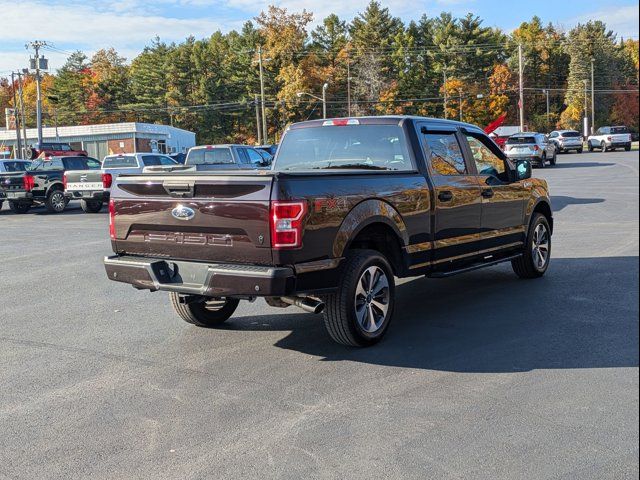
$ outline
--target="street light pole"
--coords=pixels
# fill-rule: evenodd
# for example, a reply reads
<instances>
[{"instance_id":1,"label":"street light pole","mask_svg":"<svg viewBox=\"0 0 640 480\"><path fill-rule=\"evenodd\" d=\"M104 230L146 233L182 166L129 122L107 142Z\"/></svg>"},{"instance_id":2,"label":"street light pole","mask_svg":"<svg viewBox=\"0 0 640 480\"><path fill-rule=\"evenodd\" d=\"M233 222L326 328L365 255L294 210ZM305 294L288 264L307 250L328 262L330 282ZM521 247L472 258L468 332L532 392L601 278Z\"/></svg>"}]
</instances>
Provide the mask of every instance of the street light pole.
<instances>
[{"instance_id":1,"label":"street light pole","mask_svg":"<svg viewBox=\"0 0 640 480\"><path fill-rule=\"evenodd\" d=\"M263 71L262 48L260 44L258 47L259 75L260 79L261 103L262 122L263 138L265 143L268 143L267 125L266 121L265 106L264 84Z\"/></svg>"},{"instance_id":2,"label":"street light pole","mask_svg":"<svg viewBox=\"0 0 640 480\"><path fill-rule=\"evenodd\" d=\"M14 78L14 72L11 72L11 81L13 97L13 106L14 124L16 131L16 144L14 150L14 158L20 158L22 155L22 142L20 130L19 112L17 100L16 90L16 86ZM20 152L20 156L18 156L18 152ZM7 129L9 126L7 124Z\"/></svg>"},{"instance_id":3,"label":"street light pole","mask_svg":"<svg viewBox=\"0 0 640 480\"><path fill-rule=\"evenodd\" d=\"M42 100L41 89L40 66L40 60L39 49L48 44L45 42L37 40L28 44L34 49L35 53L34 58L35 62L37 98L36 105L37 134L38 143L42 143Z\"/></svg>"},{"instance_id":4,"label":"street light pole","mask_svg":"<svg viewBox=\"0 0 640 480\"><path fill-rule=\"evenodd\" d=\"M22 79L23 75L26 76L28 72L28 69L23 69L22 74L18 72L19 95L20 105L20 112L22 128L24 144L24 148L21 153L21 157L26 156L25 154L28 147L28 143L26 125L25 106L23 91L24 84Z\"/></svg>"},{"instance_id":5,"label":"street light pole","mask_svg":"<svg viewBox=\"0 0 640 480\"><path fill-rule=\"evenodd\" d=\"M589 80L585 79L583 80L584 84L584 116L583 120L584 124L583 126L584 136L587 137L589 136L588 121L588 81Z\"/></svg>"},{"instance_id":6,"label":"street light pole","mask_svg":"<svg viewBox=\"0 0 640 480\"><path fill-rule=\"evenodd\" d=\"M592 135L593 135L595 128L595 96L594 73L594 68L595 58L591 58L591 99L592 119L591 126L590 130Z\"/></svg>"},{"instance_id":7,"label":"street light pole","mask_svg":"<svg viewBox=\"0 0 640 480\"><path fill-rule=\"evenodd\" d=\"M348 115L350 118L351 114L351 86L350 65L350 59L351 58L347 57L347 99Z\"/></svg>"},{"instance_id":8,"label":"street light pole","mask_svg":"<svg viewBox=\"0 0 640 480\"><path fill-rule=\"evenodd\" d=\"M520 131L524 131L524 91L523 68L524 68L523 61L523 53L522 44L519 44L518 47L519 69L519 111Z\"/></svg>"}]
</instances>

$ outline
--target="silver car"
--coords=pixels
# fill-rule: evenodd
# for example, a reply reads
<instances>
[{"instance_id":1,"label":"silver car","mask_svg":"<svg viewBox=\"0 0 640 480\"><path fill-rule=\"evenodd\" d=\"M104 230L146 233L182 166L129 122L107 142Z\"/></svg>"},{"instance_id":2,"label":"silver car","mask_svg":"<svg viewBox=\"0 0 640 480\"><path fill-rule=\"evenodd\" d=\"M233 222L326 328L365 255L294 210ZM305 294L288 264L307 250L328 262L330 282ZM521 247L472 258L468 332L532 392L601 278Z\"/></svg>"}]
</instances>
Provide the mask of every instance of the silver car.
<instances>
[{"instance_id":1,"label":"silver car","mask_svg":"<svg viewBox=\"0 0 640 480\"><path fill-rule=\"evenodd\" d=\"M102 171L111 175L114 182L119 174L130 174L141 173L145 167L174 167L180 164L176 161L167 155L152 153L137 153L133 154L121 154L105 156L102 162Z\"/></svg>"},{"instance_id":2,"label":"silver car","mask_svg":"<svg viewBox=\"0 0 640 480\"><path fill-rule=\"evenodd\" d=\"M548 161L551 166L556 164L557 151L554 143L549 141L548 137L545 134L530 132L516 134L511 136L506 140L505 147L505 152L508 158L513 159L525 159L530 161L532 165L537 165L544 169Z\"/></svg>"},{"instance_id":3,"label":"silver car","mask_svg":"<svg viewBox=\"0 0 640 480\"><path fill-rule=\"evenodd\" d=\"M557 130L551 132L549 135L549 141L555 145L558 153L562 153L567 151L574 150L578 153L583 153L583 140L582 135L580 132L573 130Z\"/></svg>"}]
</instances>

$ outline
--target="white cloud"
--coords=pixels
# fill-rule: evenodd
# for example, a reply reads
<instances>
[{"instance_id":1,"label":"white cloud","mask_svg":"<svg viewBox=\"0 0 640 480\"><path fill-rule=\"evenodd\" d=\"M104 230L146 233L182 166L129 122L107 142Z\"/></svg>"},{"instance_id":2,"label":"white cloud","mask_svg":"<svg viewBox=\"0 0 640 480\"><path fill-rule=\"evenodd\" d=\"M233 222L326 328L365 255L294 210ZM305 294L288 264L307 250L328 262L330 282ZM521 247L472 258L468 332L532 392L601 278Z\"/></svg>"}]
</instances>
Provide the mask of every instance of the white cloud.
<instances>
[{"instance_id":1,"label":"white cloud","mask_svg":"<svg viewBox=\"0 0 640 480\"><path fill-rule=\"evenodd\" d=\"M158 14L150 15L141 3L128 0L118 0L113 11L98 11L91 3L77 4L48 4L35 0L23 2L11 3L0 1L0 10L3 15L3 24L0 30L0 42L4 47L0 55L0 71L19 68L25 65L29 54L19 46L35 38L46 40L59 45L74 45L73 49L80 48L90 55L96 49L114 47L122 54L133 56L156 35L166 41L179 41L192 34L198 38L205 37L219 29L227 30L237 27L236 22L226 22L222 19L199 18L189 19L170 18ZM58 60L59 55L47 52L52 59L52 67L57 68L62 64ZM24 25L28 17L31 28L25 30ZM6 44L15 51L7 51Z\"/></svg>"},{"instance_id":2,"label":"white cloud","mask_svg":"<svg viewBox=\"0 0 640 480\"><path fill-rule=\"evenodd\" d=\"M618 34L618 38L622 37L627 38L629 37L638 38L639 30L640 10L638 4L626 6L609 6L605 9L581 15L572 19L568 23L574 25L578 23L585 23L590 20L600 20L607 24L607 28Z\"/></svg>"}]
</instances>

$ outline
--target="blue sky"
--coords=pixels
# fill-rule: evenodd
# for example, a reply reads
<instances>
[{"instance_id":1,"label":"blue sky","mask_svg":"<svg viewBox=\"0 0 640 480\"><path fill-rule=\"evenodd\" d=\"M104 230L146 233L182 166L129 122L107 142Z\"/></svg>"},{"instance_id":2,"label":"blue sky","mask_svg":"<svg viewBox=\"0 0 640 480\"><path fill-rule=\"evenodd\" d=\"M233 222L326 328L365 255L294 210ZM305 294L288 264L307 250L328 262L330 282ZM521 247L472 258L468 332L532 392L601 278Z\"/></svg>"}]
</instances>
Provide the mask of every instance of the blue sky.
<instances>
[{"instance_id":1,"label":"blue sky","mask_svg":"<svg viewBox=\"0 0 640 480\"><path fill-rule=\"evenodd\" d=\"M216 30L227 31L238 28L272 3L293 11L305 9L314 13L314 22L318 23L328 14L335 13L344 19L350 19L365 8L369 0L321 0L286 0L278 2L258 2L250 0L5 0L0 0L0 10L2 21L0 28L0 76L5 76L10 70L25 67L29 56L23 45L27 42L36 39L50 41L57 51L46 51L52 69L61 67L68 52L79 49L89 54L101 48L113 47L130 60L156 35L167 41L179 41L192 33L196 38L206 37ZM405 21L419 18L423 13L434 16L445 10L461 16L469 12L479 15L487 25L495 26L509 32L534 15L540 16L544 22L551 22L567 30L577 23L600 18L613 30L625 37L638 38L638 1L622 0L602 1L580 0L508 2L503 0L437 0L427 1L389 0L382 3Z\"/></svg>"}]
</instances>

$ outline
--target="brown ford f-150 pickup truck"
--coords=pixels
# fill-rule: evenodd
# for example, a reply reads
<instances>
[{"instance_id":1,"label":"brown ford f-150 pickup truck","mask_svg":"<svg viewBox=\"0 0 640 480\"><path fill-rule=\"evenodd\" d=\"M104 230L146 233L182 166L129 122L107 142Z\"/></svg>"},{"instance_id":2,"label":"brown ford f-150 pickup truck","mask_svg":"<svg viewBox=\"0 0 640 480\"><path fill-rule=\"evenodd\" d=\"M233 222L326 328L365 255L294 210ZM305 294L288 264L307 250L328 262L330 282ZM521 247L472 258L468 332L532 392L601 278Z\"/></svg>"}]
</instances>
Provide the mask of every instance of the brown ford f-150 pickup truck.
<instances>
[{"instance_id":1,"label":"brown ford f-150 pickup truck","mask_svg":"<svg viewBox=\"0 0 640 480\"><path fill-rule=\"evenodd\" d=\"M464 123L417 117L391 116L309 121L291 125L284 134L272 170L241 172L165 172L120 176L112 190L110 205L110 233L115 256L104 258L108 278L142 289L168 291L175 311L188 323L212 328L230 318L240 301L264 297L269 305L284 307L294 305L315 313L323 312L328 332L334 340L347 345L365 346L379 341L388 328L395 305L395 277L419 276L444 277L509 260L518 276L524 278L542 277L549 265L553 221L546 181L531 178L531 165L525 160L513 162L478 127Z\"/></svg>"}]
</instances>

